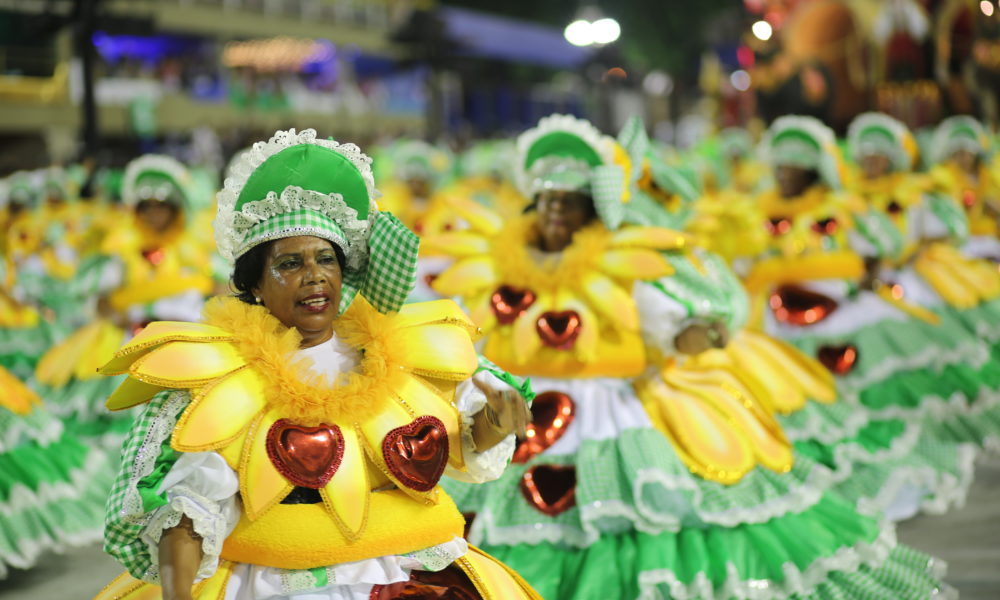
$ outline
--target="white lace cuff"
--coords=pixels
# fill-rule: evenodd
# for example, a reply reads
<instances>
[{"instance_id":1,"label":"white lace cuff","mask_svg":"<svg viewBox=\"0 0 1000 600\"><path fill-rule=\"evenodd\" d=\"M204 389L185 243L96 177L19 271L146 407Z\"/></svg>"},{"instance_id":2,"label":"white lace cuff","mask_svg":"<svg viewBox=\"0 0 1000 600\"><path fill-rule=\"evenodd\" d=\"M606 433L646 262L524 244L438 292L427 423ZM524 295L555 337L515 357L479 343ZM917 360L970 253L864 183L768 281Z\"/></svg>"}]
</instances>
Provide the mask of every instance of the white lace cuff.
<instances>
[{"instance_id":1,"label":"white lace cuff","mask_svg":"<svg viewBox=\"0 0 1000 600\"><path fill-rule=\"evenodd\" d=\"M196 579L200 580L210 576L215 572L223 543L240 519L240 509L237 501L238 483L237 476L220 455L214 452L182 453L162 481L158 491L167 495L168 503L154 510L140 537L148 547L154 571L158 580L158 547L163 531L176 526L184 515L190 518L195 531L202 539L203 556Z\"/></svg>"},{"instance_id":2,"label":"white lace cuff","mask_svg":"<svg viewBox=\"0 0 1000 600\"><path fill-rule=\"evenodd\" d=\"M654 349L665 357L673 356L676 352L674 342L676 337L691 321L692 316L684 305L669 296L664 292L649 284L638 282L633 289L633 297L640 315L640 332L646 346Z\"/></svg>"},{"instance_id":3,"label":"white lace cuff","mask_svg":"<svg viewBox=\"0 0 1000 600\"><path fill-rule=\"evenodd\" d=\"M481 483L497 479L505 469L513 453L515 445L515 437L512 433L495 446L483 452L477 452L472 430L474 422L473 417L486 406L487 400L485 394L473 383L473 379L490 388L498 390L509 389L509 386L487 372L481 372L459 384L456 390L456 403L462 419L461 428L462 448L465 467L461 470L448 466L445 472L447 476L457 480L472 483Z\"/></svg>"}]
</instances>

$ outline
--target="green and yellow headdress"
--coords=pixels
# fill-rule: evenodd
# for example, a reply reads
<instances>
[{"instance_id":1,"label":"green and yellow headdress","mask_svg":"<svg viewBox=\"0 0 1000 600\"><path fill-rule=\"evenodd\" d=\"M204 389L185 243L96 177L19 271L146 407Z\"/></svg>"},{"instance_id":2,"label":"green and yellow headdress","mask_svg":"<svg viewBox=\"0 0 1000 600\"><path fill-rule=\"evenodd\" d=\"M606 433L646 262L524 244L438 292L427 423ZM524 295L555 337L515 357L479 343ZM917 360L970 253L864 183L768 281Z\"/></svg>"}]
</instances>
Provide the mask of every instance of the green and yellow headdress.
<instances>
[{"instance_id":1,"label":"green and yellow headdress","mask_svg":"<svg viewBox=\"0 0 1000 600\"><path fill-rule=\"evenodd\" d=\"M269 141L256 143L233 168L218 196L218 209L215 225L216 242L221 255L232 262L255 246L272 240L303 235L326 239L343 251L345 261L340 311L345 310L358 292L381 312L397 311L414 286L419 239L389 213L380 213L375 200L377 196L370 159L355 145L317 138L314 129L277 131Z\"/></svg>"},{"instance_id":2,"label":"green and yellow headdress","mask_svg":"<svg viewBox=\"0 0 1000 600\"><path fill-rule=\"evenodd\" d=\"M806 116L789 115L780 117L773 122L768 131L763 144L764 151L771 166L786 165L817 171L823 181L832 189L841 189L843 182L843 166L833 131L816 118Z\"/></svg>"},{"instance_id":3,"label":"green and yellow headdress","mask_svg":"<svg viewBox=\"0 0 1000 600\"><path fill-rule=\"evenodd\" d=\"M589 193L593 199L597 214L609 229L618 229L625 215L625 204L629 199L629 181L634 176L631 159L612 137L603 135L588 121L571 116L558 114L542 118L537 126L522 133L517 139L515 153L515 180L520 191L528 198L534 198L537 193L546 189Z\"/></svg>"},{"instance_id":4,"label":"green and yellow headdress","mask_svg":"<svg viewBox=\"0 0 1000 600\"><path fill-rule=\"evenodd\" d=\"M989 155L991 148L991 143L990 139L981 123L973 117L965 115L956 115L943 120L936 129L933 137L932 146L933 160L937 163L946 161L951 155L960 150L966 150L981 157Z\"/></svg>"},{"instance_id":5,"label":"green and yellow headdress","mask_svg":"<svg viewBox=\"0 0 1000 600\"><path fill-rule=\"evenodd\" d=\"M917 145L914 137L903 123L883 113L869 112L860 115L853 120L848 129L848 149L853 160L858 161L867 156L876 155L886 156L890 161L894 170L900 172L906 172L911 170L918 153Z\"/></svg>"},{"instance_id":6,"label":"green and yellow headdress","mask_svg":"<svg viewBox=\"0 0 1000 600\"><path fill-rule=\"evenodd\" d=\"M5 201L3 202L4 208L12 202L16 202L22 205L29 210L37 207L41 193L41 182L37 173L26 171L19 171L10 175L6 181L6 190Z\"/></svg>"},{"instance_id":7,"label":"green and yellow headdress","mask_svg":"<svg viewBox=\"0 0 1000 600\"><path fill-rule=\"evenodd\" d=\"M680 228L689 217L691 203L699 197L700 191L696 183L698 175L689 169L669 164L664 160L664 156L653 147L648 137L643 121L638 117L632 117L624 125L618 136L618 142L628 154L633 165L633 176L629 182L633 189L633 196L626 209L626 220L641 225L655 225L665 227ZM669 208L659 203L644 192L642 188L647 178L663 191L679 200L676 205Z\"/></svg>"}]
</instances>

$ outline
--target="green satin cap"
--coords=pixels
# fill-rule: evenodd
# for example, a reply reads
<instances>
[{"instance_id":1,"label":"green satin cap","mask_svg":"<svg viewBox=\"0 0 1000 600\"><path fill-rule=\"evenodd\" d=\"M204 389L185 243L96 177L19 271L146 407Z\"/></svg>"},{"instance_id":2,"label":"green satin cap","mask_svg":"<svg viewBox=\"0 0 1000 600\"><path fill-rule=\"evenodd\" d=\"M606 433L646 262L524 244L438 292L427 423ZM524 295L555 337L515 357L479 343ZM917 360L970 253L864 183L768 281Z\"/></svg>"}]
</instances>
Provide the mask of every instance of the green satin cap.
<instances>
[{"instance_id":1,"label":"green satin cap","mask_svg":"<svg viewBox=\"0 0 1000 600\"><path fill-rule=\"evenodd\" d=\"M286 187L294 186L324 194L341 194L346 204L357 211L359 221L368 219L369 201L368 190L360 171L343 155L331 149L311 144L300 144L285 149L265 160L250 176L240 193L234 210L239 211L245 203L264 199L270 191L279 196Z\"/></svg>"}]
</instances>

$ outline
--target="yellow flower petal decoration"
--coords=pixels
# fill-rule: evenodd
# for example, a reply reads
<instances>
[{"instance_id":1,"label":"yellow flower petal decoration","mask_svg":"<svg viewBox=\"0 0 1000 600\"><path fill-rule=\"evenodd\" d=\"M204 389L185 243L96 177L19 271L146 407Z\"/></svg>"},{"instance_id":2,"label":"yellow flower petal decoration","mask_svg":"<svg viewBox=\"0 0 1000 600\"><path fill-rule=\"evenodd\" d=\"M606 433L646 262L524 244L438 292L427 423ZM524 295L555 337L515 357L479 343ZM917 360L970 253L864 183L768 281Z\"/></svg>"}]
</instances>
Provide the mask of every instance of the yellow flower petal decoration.
<instances>
[{"instance_id":1,"label":"yellow flower petal decoration","mask_svg":"<svg viewBox=\"0 0 1000 600\"><path fill-rule=\"evenodd\" d=\"M281 475L270 460L266 450L267 434L272 425L281 417L272 411L258 416L251 424L243 449L239 469L240 495L249 520L255 520L290 493L294 486Z\"/></svg>"},{"instance_id":2,"label":"yellow flower petal decoration","mask_svg":"<svg viewBox=\"0 0 1000 600\"><path fill-rule=\"evenodd\" d=\"M129 368L129 375L142 382L176 388L192 388L204 385L243 366L245 362L232 344L210 344L178 341L166 343L136 360Z\"/></svg>"},{"instance_id":3,"label":"yellow flower petal decoration","mask_svg":"<svg viewBox=\"0 0 1000 600\"><path fill-rule=\"evenodd\" d=\"M449 205L467 222L472 229L486 235L491 236L496 234L503 226L503 222L499 215L486 207L466 198L453 196L448 199Z\"/></svg>"},{"instance_id":4,"label":"yellow flower petal decoration","mask_svg":"<svg viewBox=\"0 0 1000 600\"><path fill-rule=\"evenodd\" d=\"M440 274L431 285L435 290L446 296L473 296L490 287L495 283L497 275L495 265L489 257L479 256L460 260Z\"/></svg>"},{"instance_id":5,"label":"yellow flower petal decoration","mask_svg":"<svg viewBox=\"0 0 1000 600\"><path fill-rule=\"evenodd\" d=\"M112 394L105 403L105 406L112 411L124 410L138 405L148 401L158 393L167 389L167 387L150 384L145 383L132 378L126 378Z\"/></svg>"},{"instance_id":6,"label":"yellow flower petal decoration","mask_svg":"<svg viewBox=\"0 0 1000 600\"><path fill-rule=\"evenodd\" d=\"M629 331L636 331L639 327L639 314L630 292L620 286L613 280L597 272L593 272L586 275L581 283L582 290L588 302L599 313L617 326Z\"/></svg>"},{"instance_id":7,"label":"yellow flower petal decoration","mask_svg":"<svg viewBox=\"0 0 1000 600\"><path fill-rule=\"evenodd\" d=\"M458 258L470 256L482 255L489 250L489 243L488 239L479 234L472 232L450 232L421 238L421 250L426 250L430 252L445 254Z\"/></svg>"},{"instance_id":8,"label":"yellow flower petal decoration","mask_svg":"<svg viewBox=\"0 0 1000 600\"><path fill-rule=\"evenodd\" d=\"M693 240L688 234L674 230L657 227L635 226L633 227L625 227L612 234L610 244L614 248L642 248L662 250L678 250L690 247Z\"/></svg>"},{"instance_id":9,"label":"yellow flower petal decoration","mask_svg":"<svg viewBox=\"0 0 1000 600\"><path fill-rule=\"evenodd\" d=\"M359 438L359 432L354 427L341 427L341 433L344 438L344 453L340 466L327 484L319 491L323 500L345 538L352 540L358 539L364 530L368 519L371 486L368 476L362 443Z\"/></svg>"},{"instance_id":10,"label":"yellow flower petal decoration","mask_svg":"<svg viewBox=\"0 0 1000 600\"><path fill-rule=\"evenodd\" d=\"M267 404L262 392L263 384L258 375L251 369L243 368L234 373L218 380L199 390L179 420L173 433L172 446L179 451L196 452L215 450L234 441Z\"/></svg>"},{"instance_id":11,"label":"yellow flower petal decoration","mask_svg":"<svg viewBox=\"0 0 1000 600\"><path fill-rule=\"evenodd\" d=\"M639 249L612 249L603 254L600 258L599 265L603 272L612 276L628 280L640 279L645 280L668 276L674 272L673 268L664 257L655 251Z\"/></svg>"}]
</instances>

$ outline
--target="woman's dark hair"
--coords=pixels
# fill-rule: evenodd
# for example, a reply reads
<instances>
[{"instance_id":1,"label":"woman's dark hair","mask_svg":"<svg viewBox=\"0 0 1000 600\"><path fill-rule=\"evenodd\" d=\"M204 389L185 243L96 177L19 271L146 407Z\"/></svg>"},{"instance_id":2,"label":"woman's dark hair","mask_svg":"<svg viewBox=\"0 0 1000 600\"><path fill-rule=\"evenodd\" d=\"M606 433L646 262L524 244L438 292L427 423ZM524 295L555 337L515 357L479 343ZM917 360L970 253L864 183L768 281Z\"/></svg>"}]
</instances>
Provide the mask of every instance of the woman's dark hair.
<instances>
[{"instance_id":1,"label":"woman's dark hair","mask_svg":"<svg viewBox=\"0 0 1000 600\"><path fill-rule=\"evenodd\" d=\"M269 248L273 244L273 240L255 246L236 259L231 279L232 286L236 292L235 297L247 304L256 304L256 299L252 291L260 283ZM338 245L330 243L335 251L341 272L343 272L346 260L343 251Z\"/></svg>"}]
</instances>

